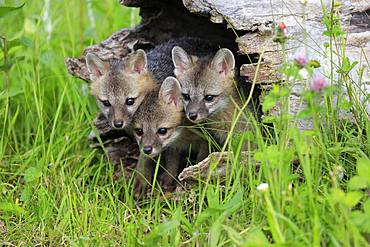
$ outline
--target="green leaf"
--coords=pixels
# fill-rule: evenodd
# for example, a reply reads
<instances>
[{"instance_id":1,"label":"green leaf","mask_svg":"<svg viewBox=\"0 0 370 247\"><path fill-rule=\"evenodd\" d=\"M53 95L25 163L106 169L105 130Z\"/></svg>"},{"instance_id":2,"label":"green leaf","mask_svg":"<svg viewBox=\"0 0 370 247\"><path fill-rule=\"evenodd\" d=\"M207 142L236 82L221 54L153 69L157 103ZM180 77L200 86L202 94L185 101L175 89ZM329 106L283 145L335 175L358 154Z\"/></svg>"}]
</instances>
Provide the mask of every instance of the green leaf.
<instances>
[{"instance_id":1,"label":"green leaf","mask_svg":"<svg viewBox=\"0 0 370 247\"><path fill-rule=\"evenodd\" d=\"M307 119L312 117L314 112L312 107L308 107L304 109L298 113L297 118L300 119Z\"/></svg>"},{"instance_id":2,"label":"green leaf","mask_svg":"<svg viewBox=\"0 0 370 247\"><path fill-rule=\"evenodd\" d=\"M249 247L254 246L254 247L259 246L269 246L270 244L263 232L262 233L261 229L255 228L248 232L245 239L246 240L245 244L243 246Z\"/></svg>"},{"instance_id":3,"label":"green leaf","mask_svg":"<svg viewBox=\"0 0 370 247\"><path fill-rule=\"evenodd\" d=\"M221 234L222 226L221 228L222 224L220 224L224 221L225 217L225 215L222 215L213 223L209 231L209 236L210 242L209 240L210 245L209 246L213 247L217 247L218 245L219 239Z\"/></svg>"},{"instance_id":4,"label":"green leaf","mask_svg":"<svg viewBox=\"0 0 370 247\"><path fill-rule=\"evenodd\" d=\"M333 25L332 32L335 37L337 37L344 34L342 30L341 31L341 27L337 24L335 25Z\"/></svg>"},{"instance_id":5,"label":"green leaf","mask_svg":"<svg viewBox=\"0 0 370 247\"><path fill-rule=\"evenodd\" d=\"M267 116L263 115L262 118L262 122L265 123L272 123L277 122L280 118L277 116Z\"/></svg>"},{"instance_id":6,"label":"green leaf","mask_svg":"<svg viewBox=\"0 0 370 247\"><path fill-rule=\"evenodd\" d=\"M240 190L235 193L235 194L232 198L225 203L224 203L220 205L213 205L213 207L209 207L203 211L201 213L197 218L195 224L196 226L200 226L201 224L210 220L212 220L218 217L222 217L226 215L228 215L235 211L241 206L243 199L243 192ZM221 216L219 215L222 214Z\"/></svg>"},{"instance_id":7,"label":"green leaf","mask_svg":"<svg viewBox=\"0 0 370 247\"><path fill-rule=\"evenodd\" d=\"M13 97L22 93L23 93L23 89L11 89L8 91L4 91L0 92L0 100Z\"/></svg>"},{"instance_id":8,"label":"green leaf","mask_svg":"<svg viewBox=\"0 0 370 247\"><path fill-rule=\"evenodd\" d=\"M218 206L219 206L219 196L217 191L212 187L214 186L209 186L207 190L207 199L208 205L210 208L214 208Z\"/></svg>"},{"instance_id":9,"label":"green leaf","mask_svg":"<svg viewBox=\"0 0 370 247\"><path fill-rule=\"evenodd\" d=\"M290 91L289 88L285 87L284 87L280 88L279 96L280 95L282 97L286 97L290 95Z\"/></svg>"},{"instance_id":10,"label":"green leaf","mask_svg":"<svg viewBox=\"0 0 370 247\"><path fill-rule=\"evenodd\" d=\"M264 112L266 112L275 106L277 102L277 98L273 95L270 94L268 95L263 99L263 103L262 110Z\"/></svg>"},{"instance_id":11,"label":"green leaf","mask_svg":"<svg viewBox=\"0 0 370 247\"><path fill-rule=\"evenodd\" d=\"M337 202L341 202L345 200L345 194L342 190L335 188L333 190L332 188L331 194L331 198L334 202L339 203Z\"/></svg>"},{"instance_id":12,"label":"green leaf","mask_svg":"<svg viewBox=\"0 0 370 247\"><path fill-rule=\"evenodd\" d=\"M363 206L364 210L370 218L370 199L367 199Z\"/></svg>"},{"instance_id":13,"label":"green leaf","mask_svg":"<svg viewBox=\"0 0 370 247\"><path fill-rule=\"evenodd\" d=\"M331 36L331 32L329 31L325 31L324 30L323 35L330 37Z\"/></svg>"},{"instance_id":14,"label":"green leaf","mask_svg":"<svg viewBox=\"0 0 370 247\"><path fill-rule=\"evenodd\" d=\"M347 207L348 208L352 208L359 203L359 202L363 196L364 195L360 192L356 191L348 192L346 195L342 190L335 188L336 189L332 189L331 195L331 199L336 203L339 203Z\"/></svg>"},{"instance_id":15,"label":"green leaf","mask_svg":"<svg viewBox=\"0 0 370 247\"><path fill-rule=\"evenodd\" d=\"M353 211L351 214L351 221L363 232L370 233L370 199L369 199L364 203L363 207L364 209L364 213L359 210Z\"/></svg>"},{"instance_id":16,"label":"green leaf","mask_svg":"<svg viewBox=\"0 0 370 247\"><path fill-rule=\"evenodd\" d=\"M266 160L265 153L260 151L258 153L257 150L254 154L254 159L257 161L262 162Z\"/></svg>"},{"instance_id":17,"label":"green leaf","mask_svg":"<svg viewBox=\"0 0 370 247\"><path fill-rule=\"evenodd\" d=\"M14 203L8 202L0 202L0 211L9 212L10 212L14 213L18 215L24 212L24 209L22 208L18 205Z\"/></svg>"},{"instance_id":18,"label":"green leaf","mask_svg":"<svg viewBox=\"0 0 370 247\"><path fill-rule=\"evenodd\" d=\"M348 188L352 190L356 190L363 189L367 188L368 184L366 179L362 177L358 176L355 176L351 178L348 183Z\"/></svg>"},{"instance_id":19,"label":"green leaf","mask_svg":"<svg viewBox=\"0 0 370 247\"><path fill-rule=\"evenodd\" d=\"M242 203L243 199L243 192L242 190L238 190L232 198L224 204L216 207L216 209L221 210L226 212L223 213L229 214L233 212L239 208Z\"/></svg>"},{"instance_id":20,"label":"green leaf","mask_svg":"<svg viewBox=\"0 0 370 247\"><path fill-rule=\"evenodd\" d=\"M358 174L359 176L365 178L370 184L370 160L365 158L361 158L363 159L359 159L357 163L357 168Z\"/></svg>"},{"instance_id":21,"label":"green leaf","mask_svg":"<svg viewBox=\"0 0 370 247\"><path fill-rule=\"evenodd\" d=\"M33 44L31 39L30 39L26 37L22 37L18 38L11 40L7 42L7 47L9 51L11 48L19 46L32 47Z\"/></svg>"},{"instance_id":22,"label":"green leaf","mask_svg":"<svg viewBox=\"0 0 370 247\"><path fill-rule=\"evenodd\" d=\"M280 150L278 146L276 145L270 145L263 151L255 152L254 157L255 160L261 162L267 162L271 167L275 167L279 165L291 162L291 160L293 156L294 151L293 149L285 150Z\"/></svg>"},{"instance_id":23,"label":"green leaf","mask_svg":"<svg viewBox=\"0 0 370 247\"><path fill-rule=\"evenodd\" d=\"M337 72L342 74L349 73L358 63L358 61L356 61L351 64L351 63L348 57L344 57L342 61L342 65L337 71Z\"/></svg>"},{"instance_id":24,"label":"green leaf","mask_svg":"<svg viewBox=\"0 0 370 247\"><path fill-rule=\"evenodd\" d=\"M18 57L13 57L11 60L12 64L15 64L15 62L23 61L25 58L25 56L16 56Z\"/></svg>"},{"instance_id":25,"label":"green leaf","mask_svg":"<svg viewBox=\"0 0 370 247\"><path fill-rule=\"evenodd\" d=\"M155 226L153 229L144 239L145 246L156 246L160 245L159 242L162 238L166 235L166 236L175 237L175 232L174 232L180 225L181 213L181 209L179 208L172 214L172 219L164 222Z\"/></svg>"},{"instance_id":26,"label":"green leaf","mask_svg":"<svg viewBox=\"0 0 370 247\"><path fill-rule=\"evenodd\" d=\"M24 36L20 38L20 41L22 45L29 48L33 47L33 41L29 38Z\"/></svg>"},{"instance_id":27,"label":"green leaf","mask_svg":"<svg viewBox=\"0 0 370 247\"><path fill-rule=\"evenodd\" d=\"M20 9L26 4L24 3L18 6L13 7L7 6L0 6L0 18L4 17L4 16L13 11L15 11Z\"/></svg>"},{"instance_id":28,"label":"green leaf","mask_svg":"<svg viewBox=\"0 0 370 247\"><path fill-rule=\"evenodd\" d=\"M351 191L353 192L348 192L343 203L349 208L352 208L358 204L361 199L363 195L361 192L355 191Z\"/></svg>"},{"instance_id":29,"label":"green leaf","mask_svg":"<svg viewBox=\"0 0 370 247\"><path fill-rule=\"evenodd\" d=\"M9 60L7 64L4 64L0 66L0 71L9 71L16 62L21 61L25 59L25 56L20 56L18 57L14 57L10 59Z\"/></svg>"},{"instance_id":30,"label":"green leaf","mask_svg":"<svg viewBox=\"0 0 370 247\"><path fill-rule=\"evenodd\" d=\"M26 185L26 187L22 190L21 195L21 196L20 200L24 202L24 201L28 201L32 196L33 192L33 190L32 186L28 185Z\"/></svg>"},{"instance_id":31,"label":"green leaf","mask_svg":"<svg viewBox=\"0 0 370 247\"><path fill-rule=\"evenodd\" d=\"M176 220L172 220L162 223L154 228L149 235L146 236L144 240L146 246L153 246L157 244L158 244L158 240L163 236L161 235L169 234L170 231L175 229L180 226L180 221Z\"/></svg>"},{"instance_id":32,"label":"green leaf","mask_svg":"<svg viewBox=\"0 0 370 247\"><path fill-rule=\"evenodd\" d=\"M351 221L357 226L361 228L362 228L362 227L366 222L366 218L365 214L358 210L351 212Z\"/></svg>"},{"instance_id":33,"label":"green leaf","mask_svg":"<svg viewBox=\"0 0 370 247\"><path fill-rule=\"evenodd\" d=\"M339 107L344 110L347 111L349 111L353 105L353 103L348 100L344 98L343 98L339 100Z\"/></svg>"},{"instance_id":34,"label":"green leaf","mask_svg":"<svg viewBox=\"0 0 370 247\"><path fill-rule=\"evenodd\" d=\"M231 227L224 225L223 226L224 230L227 232L228 236L232 242L238 246L242 246L244 245L245 241L243 238L240 234L240 233L235 230Z\"/></svg>"},{"instance_id":35,"label":"green leaf","mask_svg":"<svg viewBox=\"0 0 370 247\"><path fill-rule=\"evenodd\" d=\"M39 178L42 174L41 170L40 170L35 167L31 167L29 168L25 171L24 178L26 182L30 182L35 180Z\"/></svg>"},{"instance_id":36,"label":"green leaf","mask_svg":"<svg viewBox=\"0 0 370 247\"><path fill-rule=\"evenodd\" d=\"M280 88L279 85L275 84L273 84L273 88L271 89L270 94L272 94L276 96L280 95L279 94L279 92Z\"/></svg>"},{"instance_id":37,"label":"green leaf","mask_svg":"<svg viewBox=\"0 0 370 247\"><path fill-rule=\"evenodd\" d=\"M6 67L3 63L3 65L0 65L0 73L2 71L6 71L7 65Z\"/></svg>"},{"instance_id":38,"label":"green leaf","mask_svg":"<svg viewBox=\"0 0 370 247\"><path fill-rule=\"evenodd\" d=\"M22 45L20 39L21 38L16 38L18 39L14 39L7 42L7 48L10 49L14 47L20 46Z\"/></svg>"},{"instance_id":39,"label":"green leaf","mask_svg":"<svg viewBox=\"0 0 370 247\"><path fill-rule=\"evenodd\" d=\"M232 198L224 204L216 207L217 210L222 213L213 223L210 229L210 246L218 246L218 243L221 232L222 227L222 223L226 218L229 215L236 211L242 204L243 198L243 194L242 190L238 190Z\"/></svg>"}]
</instances>

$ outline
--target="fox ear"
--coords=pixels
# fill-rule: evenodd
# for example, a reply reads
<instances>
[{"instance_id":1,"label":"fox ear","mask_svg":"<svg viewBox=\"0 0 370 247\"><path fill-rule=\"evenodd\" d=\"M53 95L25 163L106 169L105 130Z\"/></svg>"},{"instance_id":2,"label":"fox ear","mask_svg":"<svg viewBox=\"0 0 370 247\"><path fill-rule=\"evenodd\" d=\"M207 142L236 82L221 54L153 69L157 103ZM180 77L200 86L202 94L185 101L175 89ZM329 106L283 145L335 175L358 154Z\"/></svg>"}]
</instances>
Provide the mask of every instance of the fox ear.
<instances>
[{"instance_id":1,"label":"fox ear","mask_svg":"<svg viewBox=\"0 0 370 247\"><path fill-rule=\"evenodd\" d=\"M94 81L95 80L105 74L109 69L109 63L102 60L96 55L92 53L88 53L86 56L86 63L88 70L90 74L90 80Z\"/></svg>"},{"instance_id":2,"label":"fox ear","mask_svg":"<svg viewBox=\"0 0 370 247\"><path fill-rule=\"evenodd\" d=\"M165 79L161 86L159 93L159 98L165 103L169 105L174 106L180 108L182 108L181 88L180 84L177 79L171 76Z\"/></svg>"},{"instance_id":3,"label":"fox ear","mask_svg":"<svg viewBox=\"0 0 370 247\"><path fill-rule=\"evenodd\" d=\"M186 52L185 50L178 46L175 46L172 50L172 59L175 67L174 74L177 76L182 74L187 70L194 66L192 59Z\"/></svg>"},{"instance_id":4,"label":"fox ear","mask_svg":"<svg viewBox=\"0 0 370 247\"><path fill-rule=\"evenodd\" d=\"M133 74L140 74L146 71L147 69L147 57L145 51L141 49L140 49L131 54L127 57L127 59L125 65L127 71Z\"/></svg>"},{"instance_id":5,"label":"fox ear","mask_svg":"<svg viewBox=\"0 0 370 247\"><path fill-rule=\"evenodd\" d=\"M211 63L211 67L215 70L220 74L225 75L227 75L234 70L235 66L235 61L233 53L228 49L224 48L222 48L216 53Z\"/></svg>"}]
</instances>

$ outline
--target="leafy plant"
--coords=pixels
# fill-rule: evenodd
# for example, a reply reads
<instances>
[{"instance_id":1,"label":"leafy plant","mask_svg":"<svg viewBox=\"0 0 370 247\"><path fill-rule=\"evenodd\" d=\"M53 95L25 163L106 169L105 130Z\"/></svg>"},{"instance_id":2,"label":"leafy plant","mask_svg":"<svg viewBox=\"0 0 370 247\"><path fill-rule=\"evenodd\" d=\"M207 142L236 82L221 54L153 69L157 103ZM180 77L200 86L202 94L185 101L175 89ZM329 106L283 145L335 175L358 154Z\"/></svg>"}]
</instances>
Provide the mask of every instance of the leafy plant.
<instances>
[{"instance_id":1,"label":"leafy plant","mask_svg":"<svg viewBox=\"0 0 370 247\"><path fill-rule=\"evenodd\" d=\"M3 54L3 62L0 66L0 73L1 71L5 73L5 78L4 89L8 89L10 82L10 80L9 73L12 67L15 63L24 59L24 56L13 56L15 57L10 56L10 50L15 47L25 45L28 41L24 38L16 38L10 39L3 34L0 34L0 48ZM14 7L4 6L0 6L0 19L6 17L9 13L17 11L21 9L25 4L24 2L23 4Z\"/></svg>"}]
</instances>

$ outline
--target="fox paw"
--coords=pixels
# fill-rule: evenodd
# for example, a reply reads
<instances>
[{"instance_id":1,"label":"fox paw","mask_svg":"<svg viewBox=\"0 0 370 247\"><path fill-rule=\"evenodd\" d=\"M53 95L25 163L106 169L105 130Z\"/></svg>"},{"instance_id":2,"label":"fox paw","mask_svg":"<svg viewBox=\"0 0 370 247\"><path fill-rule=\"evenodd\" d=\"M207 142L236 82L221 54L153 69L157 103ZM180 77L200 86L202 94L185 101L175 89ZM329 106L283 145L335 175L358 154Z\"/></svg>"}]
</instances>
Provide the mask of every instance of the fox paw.
<instances>
[{"instance_id":1,"label":"fox paw","mask_svg":"<svg viewBox=\"0 0 370 247\"><path fill-rule=\"evenodd\" d=\"M159 183L165 192L171 192L175 190L176 186L174 184L174 180L172 176L167 173L165 173L161 175L159 179Z\"/></svg>"},{"instance_id":2,"label":"fox paw","mask_svg":"<svg viewBox=\"0 0 370 247\"><path fill-rule=\"evenodd\" d=\"M146 190L147 186L145 182L141 181L141 179L136 179L134 186L134 196L135 200L139 200L143 197Z\"/></svg>"}]
</instances>

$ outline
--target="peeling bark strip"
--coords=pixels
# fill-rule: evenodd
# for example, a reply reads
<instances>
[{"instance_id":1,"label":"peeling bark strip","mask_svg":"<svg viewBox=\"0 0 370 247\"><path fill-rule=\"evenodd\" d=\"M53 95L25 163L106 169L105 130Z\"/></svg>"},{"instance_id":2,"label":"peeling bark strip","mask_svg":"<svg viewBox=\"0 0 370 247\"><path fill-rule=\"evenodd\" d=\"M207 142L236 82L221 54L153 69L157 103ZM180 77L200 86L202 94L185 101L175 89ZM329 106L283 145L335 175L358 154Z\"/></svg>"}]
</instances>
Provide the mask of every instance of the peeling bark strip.
<instances>
[{"instance_id":1,"label":"peeling bark strip","mask_svg":"<svg viewBox=\"0 0 370 247\"><path fill-rule=\"evenodd\" d=\"M192 182L202 180L222 178L227 177L231 172L231 166L229 163L232 157L231 157L230 153L226 152L223 153L219 152L215 152L210 154L207 158L195 165L187 167L180 173L178 177L179 181L184 182ZM243 163L247 164L248 157L250 154L246 151L240 153L240 159ZM252 164L257 172L259 168L259 164L256 161L252 160ZM212 168L211 165L215 163L217 161L217 168L215 167Z\"/></svg>"},{"instance_id":2,"label":"peeling bark strip","mask_svg":"<svg viewBox=\"0 0 370 247\"><path fill-rule=\"evenodd\" d=\"M280 45L272 41L275 35L274 24L283 21L286 25L288 38L286 46L286 54L288 59L293 59L297 53L304 52L309 58L319 60L322 66L321 71L325 73L329 72L331 63L328 53L323 44L328 41L328 37L323 35L324 29L322 22L323 12L320 0L209 0L120 0L121 4L130 7L140 7L140 14L142 18L140 24L131 29L123 29L114 33L106 40L99 44L87 47L81 58L68 58L65 62L70 74L85 81L89 81L84 56L89 52L93 52L103 59L120 58L139 48L148 49L160 43L173 38L185 36L198 37L227 48L231 49L236 56L236 61L240 69L240 74L251 81L257 76L257 83L267 85L282 79L278 70L283 61L283 52ZM350 75L355 89L361 89L360 99L370 93L370 74L369 70L370 52L370 2L366 0L343 0L337 9L340 13L343 29L346 33L345 40L347 49L346 54L351 61L360 61ZM120 160L133 159L138 152L135 142L123 132L116 132L104 123L104 119L99 116L94 122L113 162L118 164ZM299 112L302 102L299 89L290 98L292 114ZM311 122L306 120L296 123L302 129L309 128ZM323 7L330 11L332 0L323 0ZM260 57L262 62L257 72L257 62ZM339 67L336 56L334 62L335 70ZM89 139L96 141L96 137L93 133ZM364 71L359 79L359 70ZM294 85L304 89L305 85ZM93 147L99 147L99 144L92 144Z\"/></svg>"}]
</instances>

